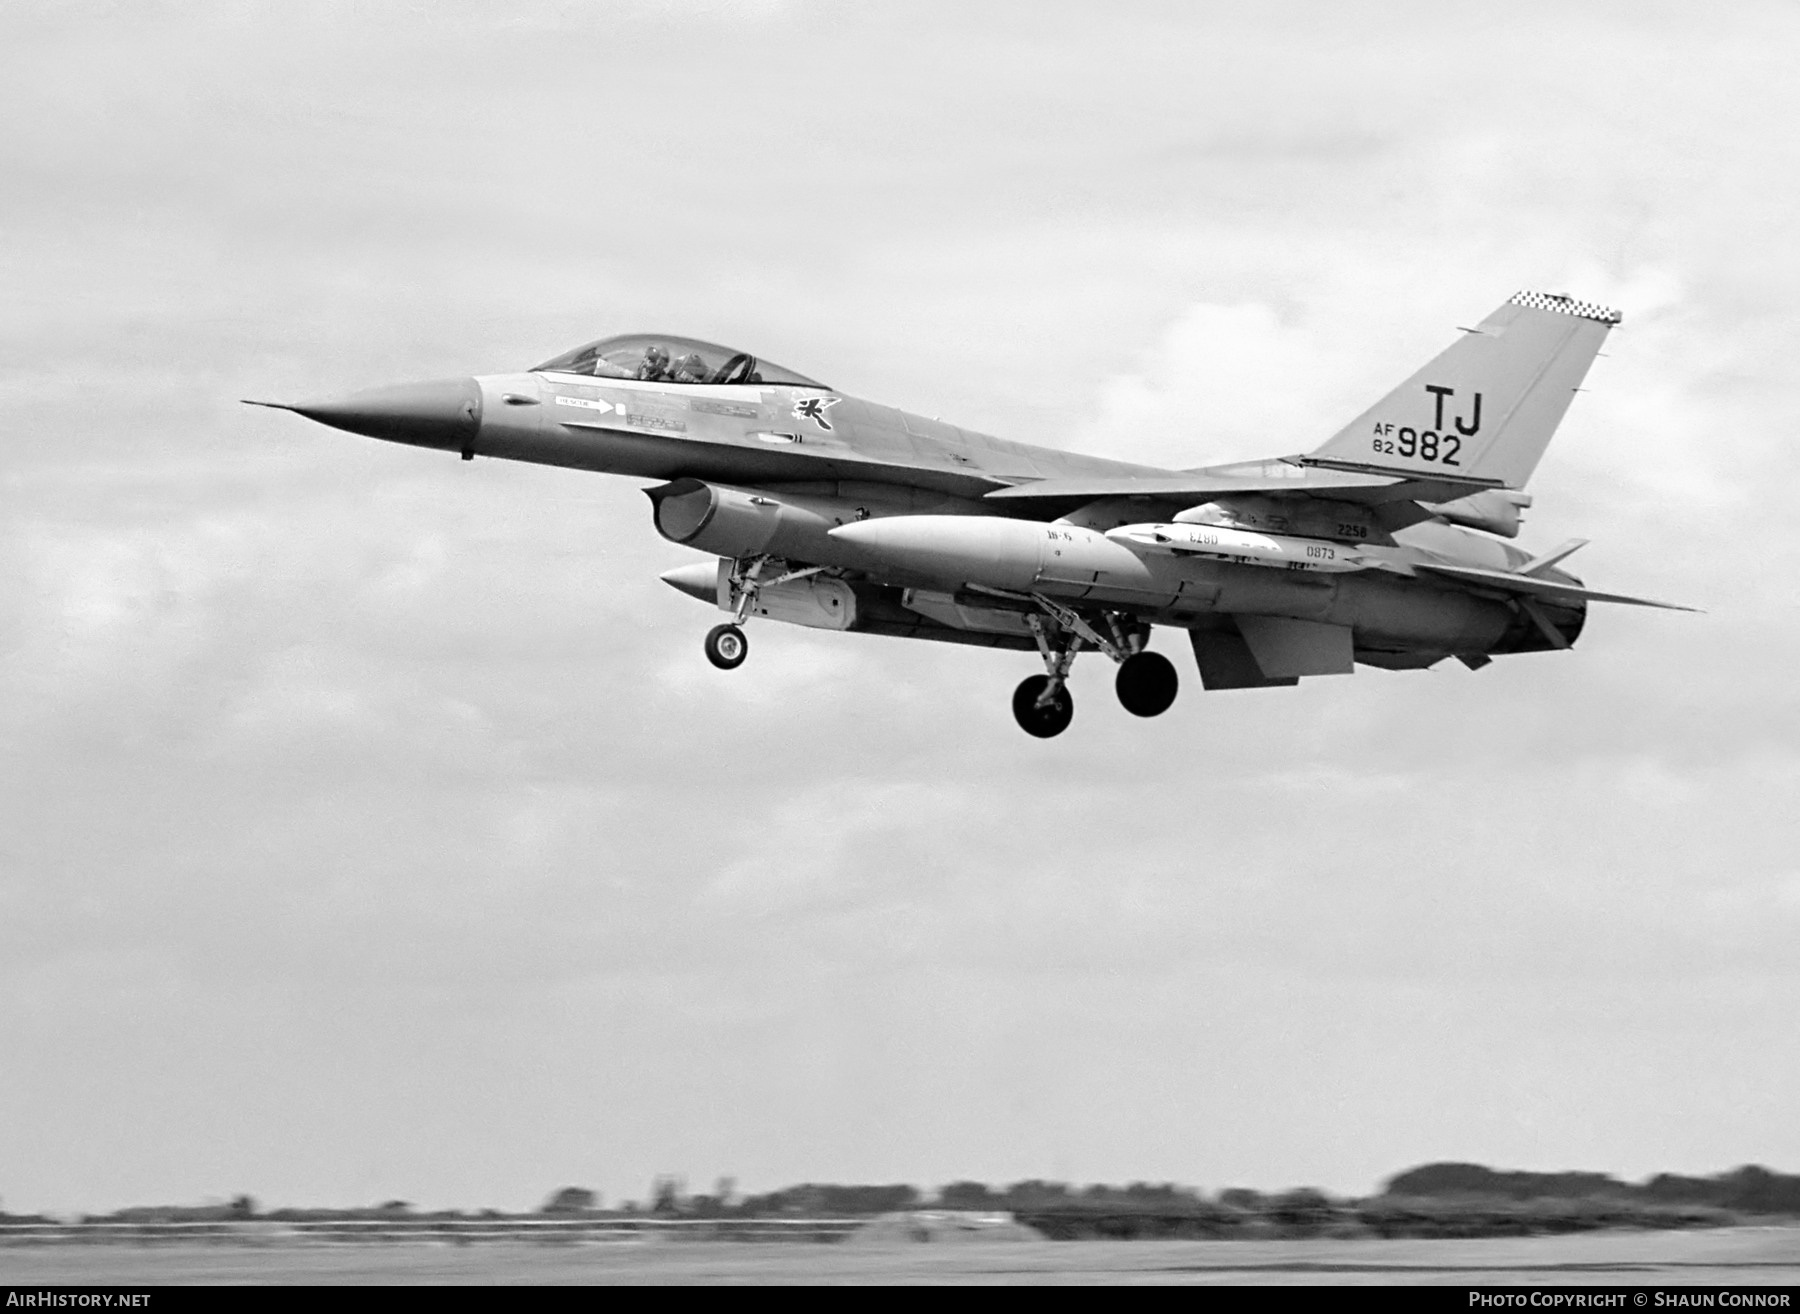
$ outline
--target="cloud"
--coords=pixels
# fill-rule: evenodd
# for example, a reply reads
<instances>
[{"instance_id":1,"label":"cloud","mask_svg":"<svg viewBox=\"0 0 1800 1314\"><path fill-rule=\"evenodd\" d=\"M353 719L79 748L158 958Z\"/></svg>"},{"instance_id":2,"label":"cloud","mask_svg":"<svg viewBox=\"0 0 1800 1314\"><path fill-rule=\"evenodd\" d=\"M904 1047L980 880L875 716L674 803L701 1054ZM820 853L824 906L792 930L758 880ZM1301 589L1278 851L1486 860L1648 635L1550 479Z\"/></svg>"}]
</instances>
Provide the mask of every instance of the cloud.
<instances>
[{"instance_id":1,"label":"cloud","mask_svg":"<svg viewBox=\"0 0 1800 1314\"><path fill-rule=\"evenodd\" d=\"M733 1173L756 1188L807 1178L1138 1177L1359 1189L1417 1159L1448 1156L1645 1171L1793 1157L1791 799L1800 721L1781 657L1797 637L1781 493L1793 480L1791 181L1790 13L1756 6L1722 17L1561 6L1473 18L1423 6L1367 14L1292 8L1254 17L1048 7L1030 27L963 11L656 11L614 24L553 7L510 18L244 10L29 22L0 57L5 230L0 403L6 436L0 859L0 1129L9 1207L80 1208L250 1190L267 1200L533 1203L566 1179L633 1196L654 1172ZM1182 700L1154 722L1118 709L1103 660L1077 664L1075 726L1049 745L1016 733L1006 702L1032 657L757 625L743 670L713 671L698 644L718 616L655 578L692 555L656 538L633 482L386 447L235 403L522 365L608 331L664 327L746 345L861 394L1013 438L1185 465L1310 448L1518 287L1573 291L1627 312L1536 478L1526 543L1592 536L1576 567L1595 583L1707 605L1707 617L1596 610L1577 650L1420 675L1366 671L1289 690L1203 694L1175 634Z\"/></svg>"},{"instance_id":2,"label":"cloud","mask_svg":"<svg viewBox=\"0 0 1800 1314\"><path fill-rule=\"evenodd\" d=\"M1214 305L1202 303L1190 307L1170 326L1141 373L1114 376L1104 382L1099 396L1102 413L1091 445L1154 464L1178 467L1309 451L1328 436L1320 405L1351 388L1348 366L1303 329L1282 324L1275 310L1267 305Z\"/></svg>"}]
</instances>

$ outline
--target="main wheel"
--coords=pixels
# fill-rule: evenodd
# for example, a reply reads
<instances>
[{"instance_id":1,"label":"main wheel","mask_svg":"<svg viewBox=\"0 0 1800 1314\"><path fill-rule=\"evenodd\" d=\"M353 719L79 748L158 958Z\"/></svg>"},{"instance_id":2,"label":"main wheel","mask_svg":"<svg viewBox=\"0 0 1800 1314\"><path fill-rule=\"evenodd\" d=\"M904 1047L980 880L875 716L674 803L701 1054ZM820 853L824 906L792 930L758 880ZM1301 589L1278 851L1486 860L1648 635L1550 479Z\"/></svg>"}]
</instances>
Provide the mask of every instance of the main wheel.
<instances>
[{"instance_id":1,"label":"main wheel","mask_svg":"<svg viewBox=\"0 0 1800 1314\"><path fill-rule=\"evenodd\" d=\"M1026 679L1016 689L1012 703L1015 719L1027 733L1039 738L1054 737L1066 729L1072 720L1073 710L1072 696L1065 685L1059 688L1055 696L1046 704L1040 707L1037 702L1050 682L1047 675L1038 675Z\"/></svg>"},{"instance_id":2,"label":"main wheel","mask_svg":"<svg viewBox=\"0 0 1800 1314\"><path fill-rule=\"evenodd\" d=\"M1126 659L1118 668L1115 686L1120 703L1132 714L1142 717L1156 716L1167 710L1176 698L1179 684L1177 673L1172 663L1156 652L1142 651Z\"/></svg>"},{"instance_id":3,"label":"main wheel","mask_svg":"<svg viewBox=\"0 0 1800 1314\"><path fill-rule=\"evenodd\" d=\"M748 647L747 638L741 628L734 624L727 623L715 627L706 635L704 647L707 658L716 667L726 670L734 669L742 664L747 656Z\"/></svg>"}]
</instances>

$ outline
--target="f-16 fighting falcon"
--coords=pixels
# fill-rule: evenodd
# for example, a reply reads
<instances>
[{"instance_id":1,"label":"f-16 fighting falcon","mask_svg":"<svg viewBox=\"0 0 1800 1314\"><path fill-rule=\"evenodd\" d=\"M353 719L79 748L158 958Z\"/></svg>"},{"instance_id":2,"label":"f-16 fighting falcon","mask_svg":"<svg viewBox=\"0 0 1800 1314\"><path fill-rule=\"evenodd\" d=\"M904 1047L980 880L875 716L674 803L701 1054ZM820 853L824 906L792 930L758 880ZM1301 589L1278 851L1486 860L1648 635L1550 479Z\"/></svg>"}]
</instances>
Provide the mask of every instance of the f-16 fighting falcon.
<instances>
[{"instance_id":1,"label":"f-16 fighting falcon","mask_svg":"<svg viewBox=\"0 0 1800 1314\"><path fill-rule=\"evenodd\" d=\"M1559 566L1585 539L1536 553L1512 545L1531 499L1523 490L1619 312L1559 295L1520 292L1310 453L1177 471L1008 442L855 397L743 351L665 334L615 336L579 347L524 372L379 388L331 400L273 405L340 429L397 443L646 479L657 532L709 558L662 575L671 586L730 615L705 636L705 656L726 671L744 663L751 619L1036 653L1044 667L1017 686L1012 711L1023 730L1044 739L1063 732L1074 714L1067 678L1078 654L1089 648L1116 662L1116 694L1128 712L1149 718L1168 710L1178 693L1177 667L1149 645L1154 625L1186 631L1205 690L1290 686L1307 677L1351 673L1354 662L1404 671L1455 658L1473 671L1500 655L1570 648L1582 631L1589 602L1672 605L1588 588Z\"/></svg>"}]
</instances>

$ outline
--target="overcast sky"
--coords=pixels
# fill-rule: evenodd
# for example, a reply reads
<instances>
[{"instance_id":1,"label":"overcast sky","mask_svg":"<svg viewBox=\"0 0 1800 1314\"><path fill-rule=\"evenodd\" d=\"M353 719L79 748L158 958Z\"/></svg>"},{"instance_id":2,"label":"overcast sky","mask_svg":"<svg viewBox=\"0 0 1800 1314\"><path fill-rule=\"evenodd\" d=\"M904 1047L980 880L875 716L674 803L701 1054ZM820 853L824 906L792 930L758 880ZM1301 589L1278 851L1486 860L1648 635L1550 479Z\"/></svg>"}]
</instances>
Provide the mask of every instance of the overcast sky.
<instances>
[{"instance_id":1,"label":"overcast sky","mask_svg":"<svg viewBox=\"0 0 1800 1314\"><path fill-rule=\"evenodd\" d=\"M1800 19L1791 5L1097 5L517 4L7 6L0 90L0 1203L64 1211L252 1194L269 1203L529 1206L565 1183L641 1200L658 1172L761 1190L797 1181L1136 1180L1357 1191L1433 1158L1642 1174L1800 1164L1799 587L1795 586ZM1626 313L1536 476L1525 547L1595 539L1570 565L1594 585L1705 606L1706 616L1596 607L1577 649L1419 674L1369 670L1280 690L1204 694L1177 632L1156 640L1184 672L1175 709L1146 723L1117 707L1104 660L1076 666L1074 728L1044 743L1015 728L1008 696L1035 658L761 624L742 670L710 668L699 641L717 616L655 578L698 557L657 537L636 482L387 446L237 403L524 367L597 335L653 328L734 343L858 394L1013 439L1181 465L1309 449L1518 288L1567 292Z\"/></svg>"}]
</instances>

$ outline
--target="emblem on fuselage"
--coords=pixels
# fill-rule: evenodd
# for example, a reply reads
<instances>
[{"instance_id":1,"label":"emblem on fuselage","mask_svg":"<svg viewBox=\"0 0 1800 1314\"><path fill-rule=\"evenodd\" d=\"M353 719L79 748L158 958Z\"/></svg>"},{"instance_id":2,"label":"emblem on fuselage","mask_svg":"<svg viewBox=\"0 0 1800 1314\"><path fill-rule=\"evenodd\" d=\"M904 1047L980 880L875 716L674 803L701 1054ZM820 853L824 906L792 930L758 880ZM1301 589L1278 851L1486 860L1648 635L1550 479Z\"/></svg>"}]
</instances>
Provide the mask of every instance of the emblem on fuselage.
<instances>
[{"instance_id":1,"label":"emblem on fuselage","mask_svg":"<svg viewBox=\"0 0 1800 1314\"><path fill-rule=\"evenodd\" d=\"M825 415L826 409L837 404L842 399L835 397L807 397L796 400L792 412L795 419L810 419L825 431L830 431L834 428Z\"/></svg>"}]
</instances>

